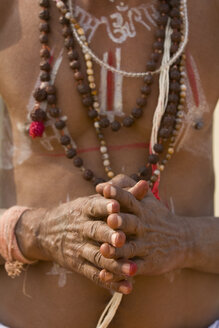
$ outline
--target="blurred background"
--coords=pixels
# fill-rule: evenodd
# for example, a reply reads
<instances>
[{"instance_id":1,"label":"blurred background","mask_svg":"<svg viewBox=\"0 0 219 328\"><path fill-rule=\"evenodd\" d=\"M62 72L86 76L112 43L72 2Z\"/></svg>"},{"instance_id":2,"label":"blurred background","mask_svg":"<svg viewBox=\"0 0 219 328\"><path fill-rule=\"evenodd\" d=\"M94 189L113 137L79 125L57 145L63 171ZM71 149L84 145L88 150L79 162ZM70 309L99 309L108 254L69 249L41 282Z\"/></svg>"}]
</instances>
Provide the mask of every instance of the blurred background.
<instances>
[{"instance_id":1,"label":"blurred background","mask_svg":"<svg viewBox=\"0 0 219 328\"><path fill-rule=\"evenodd\" d=\"M219 100L214 114L214 139L213 137L214 142L213 146L214 152L214 157L215 177L215 215L219 217ZM1 149L2 131L1 124L3 121L3 110L4 106L1 97L0 98L0 165L1 163ZM0 203L0 207L2 206Z\"/></svg>"}]
</instances>

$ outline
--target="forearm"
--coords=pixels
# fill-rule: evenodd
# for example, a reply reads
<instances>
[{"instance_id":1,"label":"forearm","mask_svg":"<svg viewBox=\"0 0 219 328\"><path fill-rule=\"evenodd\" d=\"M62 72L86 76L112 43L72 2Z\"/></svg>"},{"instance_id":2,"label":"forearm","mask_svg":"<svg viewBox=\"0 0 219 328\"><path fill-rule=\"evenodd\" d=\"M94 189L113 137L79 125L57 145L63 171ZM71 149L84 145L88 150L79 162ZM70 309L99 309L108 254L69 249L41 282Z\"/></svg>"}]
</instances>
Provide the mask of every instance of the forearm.
<instances>
[{"instance_id":1,"label":"forearm","mask_svg":"<svg viewBox=\"0 0 219 328\"><path fill-rule=\"evenodd\" d=\"M187 240L188 250L186 259L187 265L190 268L204 272L219 274L219 218L213 217L184 217L186 218L181 217L182 221L184 221L185 225Z\"/></svg>"}]
</instances>

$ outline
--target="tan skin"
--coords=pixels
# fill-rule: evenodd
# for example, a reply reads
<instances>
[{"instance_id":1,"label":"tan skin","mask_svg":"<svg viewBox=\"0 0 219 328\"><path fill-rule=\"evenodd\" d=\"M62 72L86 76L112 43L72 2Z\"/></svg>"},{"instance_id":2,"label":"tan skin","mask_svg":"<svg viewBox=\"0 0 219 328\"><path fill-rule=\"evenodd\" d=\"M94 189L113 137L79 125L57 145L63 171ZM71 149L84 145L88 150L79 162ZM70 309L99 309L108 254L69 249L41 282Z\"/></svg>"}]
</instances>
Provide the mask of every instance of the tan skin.
<instances>
[{"instance_id":1,"label":"tan skin","mask_svg":"<svg viewBox=\"0 0 219 328\"><path fill-rule=\"evenodd\" d=\"M128 177L120 176L113 181L115 190L108 185L99 186L96 193L92 185L82 179L80 171L74 168L71 162L63 157L50 158L37 139L32 141L32 156L21 165L15 165L14 170L1 172L3 181L7 179L9 188L4 192L3 201L5 209L15 204L26 205L34 209L25 213L19 222L16 231L19 244L25 256L31 259L44 260L28 268L25 286L28 297L23 294L24 275L14 280L9 279L4 271L0 270L0 321L11 327L94 327L102 311L110 298L109 289L128 293L110 327L150 327L175 328L186 327L197 328L206 327L219 317L219 222L213 215L213 175L211 150L212 116L218 96L215 86L218 82L218 45L217 41L218 17L218 1L189 1L190 25L190 37L189 48L197 63L203 86L211 112L204 114L204 128L198 132L191 129L191 143L208 144L209 156L203 157L184 150L174 155L162 175L160 190L162 202L166 203L173 197L176 216L149 193L145 181L135 185ZM21 134L16 127L16 123L26 121L26 106L38 75L39 55L37 1L13 0L5 2L0 0L0 49L0 91L6 101L12 125L14 145L21 147ZM80 148L97 147L95 133L81 106L80 98L72 84L72 75L66 58L57 77L59 106L68 117L68 127ZM116 134L106 131L106 138L110 145L149 141L153 113L158 93L156 82L144 118L128 131L122 130ZM122 51L129 54L123 65L126 70L142 71L153 40L153 34L138 26L138 37L122 45ZM121 172L123 165L125 175L135 172L145 161L145 149L134 149L110 153L115 172ZM127 79L124 84L124 108L127 113L137 97L142 81ZM97 17L113 12L115 5L107 1L103 8L97 0L89 1L78 1L82 7ZM51 6L52 24L51 42L56 45L55 52L56 57L63 43L56 7ZM98 55L115 46L106 36L104 28L99 28L92 42L92 47ZM63 288L59 288L57 276L48 275L53 261L68 269L67 282ZM85 163L97 173L104 175L99 153L84 153L83 158ZM62 152L61 146L54 141L54 154ZM143 0L131 0L130 7L142 4ZM72 201L59 206L60 202L66 202L67 192ZM96 77L99 85L99 67L95 67ZM135 274L135 278L124 281L124 275L129 276ZM126 267L131 263L136 263L138 269L136 273L136 266ZM119 256L128 260L116 260ZM104 37L105 45L100 42ZM74 105L74 112L69 109Z\"/></svg>"}]
</instances>

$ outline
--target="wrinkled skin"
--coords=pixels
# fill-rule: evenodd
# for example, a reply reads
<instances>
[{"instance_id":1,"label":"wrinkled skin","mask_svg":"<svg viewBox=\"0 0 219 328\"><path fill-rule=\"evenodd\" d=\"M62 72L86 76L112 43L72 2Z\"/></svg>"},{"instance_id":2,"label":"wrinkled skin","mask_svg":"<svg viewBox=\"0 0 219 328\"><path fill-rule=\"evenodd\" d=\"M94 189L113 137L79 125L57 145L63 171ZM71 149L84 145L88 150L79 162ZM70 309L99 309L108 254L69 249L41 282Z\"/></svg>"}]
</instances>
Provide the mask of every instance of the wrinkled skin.
<instances>
[{"instance_id":1,"label":"wrinkled skin","mask_svg":"<svg viewBox=\"0 0 219 328\"><path fill-rule=\"evenodd\" d=\"M103 256L107 258L112 258L116 259L121 258L133 259L138 268L137 274L156 275L162 274L183 267L186 262L185 257L187 254L187 232L185 224L182 220L174 215L160 202L149 191L143 200L139 201L129 192L117 187L106 184L102 187L98 186L97 190L102 193L107 198L113 198L120 203L121 209L125 208L128 213L114 213L109 215L107 219L108 226L114 229L122 230L126 235L126 243L120 248L116 248L107 243L103 244L100 249ZM145 181L140 181L135 188L147 188ZM104 278L103 272L101 275Z\"/></svg>"},{"instance_id":2,"label":"wrinkled skin","mask_svg":"<svg viewBox=\"0 0 219 328\"><path fill-rule=\"evenodd\" d=\"M23 236L27 233L24 228L26 222L34 221L33 216L37 215L38 210L28 210L22 217L17 227L17 235L19 243L23 253L28 257L37 258L53 261L66 268L79 273L85 276L101 286L127 294L131 292L132 288L132 284L126 279L136 273L137 266L134 262L126 259L133 257L130 251L124 254L122 250L127 248L125 241L128 230L121 227L125 232L119 231L105 222L118 213L123 217L129 216L128 212L131 210L129 200L126 207L125 203L127 197L133 199L137 202L131 192L139 199L143 198L147 191L147 183L135 185L134 181L128 177L121 175L115 178L112 182L122 194L123 199L119 197L118 200L121 201L122 209L120 209L120 204L116 199L109 200L98 194L92 196L79 198L51 210L46 210L43 214L44 218L40 222L37 228L37 249L43 249L43 255L30 254L28 247L25 243ZM116 252L122 247L121 255L114 257L122 259L110 259L102 255L100 251L100 246L103 242L101 249L106 245L112 245L109 247L115 247ZM122 188L129 186L134 186L128 190L123 192ZM104 197L106 195L108 186L104 186ZM100 272L104 269L104 279L102 279L103 273ZM101 185L96 189L101 190Z\"/></svg>"}]
</instances>

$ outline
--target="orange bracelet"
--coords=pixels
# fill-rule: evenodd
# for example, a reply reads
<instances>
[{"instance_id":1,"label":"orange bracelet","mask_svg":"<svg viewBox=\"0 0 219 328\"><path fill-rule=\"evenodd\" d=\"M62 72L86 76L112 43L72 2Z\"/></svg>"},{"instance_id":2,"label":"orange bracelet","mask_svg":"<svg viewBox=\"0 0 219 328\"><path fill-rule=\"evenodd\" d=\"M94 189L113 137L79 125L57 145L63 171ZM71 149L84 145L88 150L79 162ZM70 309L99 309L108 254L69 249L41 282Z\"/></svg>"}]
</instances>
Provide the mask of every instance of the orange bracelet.
<instances>
[{"instance_id":1,"label":"orange bracelet","mask_svg":"<svg viewBox=\"0 0 219 328\"><path fill-rule=\"evenodd\" d=\"M37 261L31 261L24 257L19 248L17 242L16 237L14 231L15 231L15 227L18 221L21 216L28 208L19 206L13 206L4 212L0 219L0 254L6 261L5 265L5 269L8 274L12 279L20 275L23 269L24 264L32 264Z\"/></svg>"}]
</instances>

